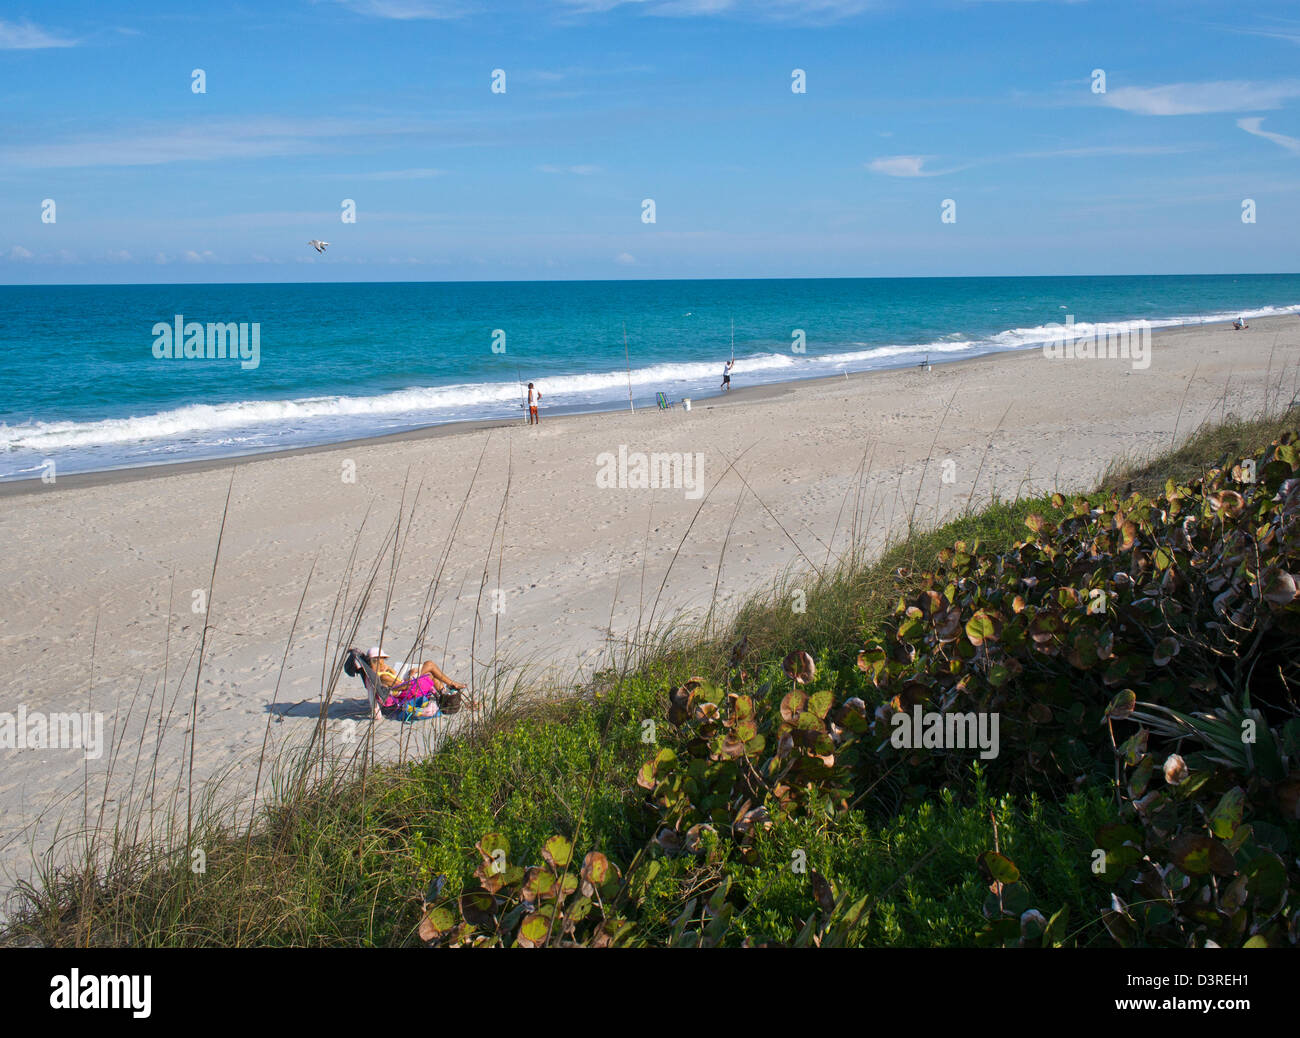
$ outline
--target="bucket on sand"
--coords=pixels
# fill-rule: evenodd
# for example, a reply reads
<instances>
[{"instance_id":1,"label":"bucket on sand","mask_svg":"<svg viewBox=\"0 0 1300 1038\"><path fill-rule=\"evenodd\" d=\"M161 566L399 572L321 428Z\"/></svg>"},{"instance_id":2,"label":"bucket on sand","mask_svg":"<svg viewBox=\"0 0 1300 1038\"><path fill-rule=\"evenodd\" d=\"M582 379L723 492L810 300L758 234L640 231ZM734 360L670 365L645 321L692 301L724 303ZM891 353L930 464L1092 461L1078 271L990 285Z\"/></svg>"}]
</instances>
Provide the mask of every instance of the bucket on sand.
<instances>
[{"instance_id":1,"label":"bucket on sand","mask_svg":"<svg viewBox=\"0 0 1300 1038\"><path fill-rule=\"evenodd\" d=\"M691 410L691 398L683 398L682 402L684 410L688 412Z\"/></svg>"}]
</instances>

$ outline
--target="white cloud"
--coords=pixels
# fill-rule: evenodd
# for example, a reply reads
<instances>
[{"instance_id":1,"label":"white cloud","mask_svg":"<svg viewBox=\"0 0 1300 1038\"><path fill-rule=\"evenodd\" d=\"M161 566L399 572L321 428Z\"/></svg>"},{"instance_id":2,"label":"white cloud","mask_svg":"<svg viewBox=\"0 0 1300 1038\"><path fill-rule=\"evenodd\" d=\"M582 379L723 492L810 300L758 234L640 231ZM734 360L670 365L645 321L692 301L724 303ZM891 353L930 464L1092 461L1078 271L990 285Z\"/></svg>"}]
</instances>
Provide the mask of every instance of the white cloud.
<instances>
[{"instance_id":1,"label":"white cloud","mask_svg":"<svg viewBox=\"0 0 1300 1038\"><path fill-rule=\"evenodd\" d=\"M29 21L18 23L0 20L0 50L20 50L76 47L79 41L56 35L38 27Z\"/></svg>"},{"instance_id":2,"label":"white cloud","mask_svg":"<svg viewBox=\"0 0 1300 1038\"><path fill-rule=\"evenodd\" d=\"M907 178L920 177L939 176L958 171L960 167L943 170L926 170L925 165L932 156L912 155L900 155L880 158L866 164L866 168L872 172L890 176Z\"/></svg>"},{"instance_id":3,"label":"white cloud","mask_svg":"<svg viewBox=\"0 0 1300 1038\"><path fill-rule=\"evenodd\" d=\"M1300 155L1300 139L1274 132L1262 130L1263 117L1251 117L1236 120L1238 127L1248 133L1268 140L1295 154Z\"/></svg>"},{"instance_id":4,"label":"white cloud","mask_svg":"<svg viewBox=\"0 0 1300 1038\"><path fill-rule=\"evenodd\" d=\"M776 21L794 21L817 24L824 24L843 20L878 6L876 0L559 0L560 5L575 13L600 13L623 7L635 7L649 15L665 17L737 16Z\"/></svg>"},{"instance_id":5,"label":"white cloud","mask_svg":"<svg viewBox=\"0 0 1300 1038\"><path fill-rule=\"evenodd\" d=\"M974 158L962 165L939 169L931 169L927 165L933 156L919 155L901 155L880 158L864 165L871 172L894 177L909 178L943 176L977 167L1009 161L1051 159L1094 158L1183 154L1196 149L1189 146L1121 144L1117 145L1086 145L1042 151L1014 153Z\"/></svg>"},{"instance_id":6,"label":"white cloud","mask_svg":"<svg viewBox=\"0 0 1300 1038\"><path fill-rule=\"evenodd\" d=\"M110 250L106 253L106 259L111 263L128 263L133 261L133 256L129 251L122 249Z\"/></svg>"},{"instance_id":7,"label":"white cloud","mask_svg":"<svg viewBox=\"0 0 1300 1038\"><path fill-rule=\"evenodd\" d=\"M188 250L183 253L182 258L185 263L200 263L209 262L215 259L214 253L210 250L197 251L193 250Z\"/></svg>"},{"instance_id":8,"label":"white cloud","mask_svg":"<svg viewBox=\"0 0 1300 1038\"><path fill-rule=\"evenodd\" d=\"M615 262L621 265L633 265L636 261L634 256L626 252L621 252L615 258Z\"/></svg>"},{"instance_id":9,"label":"white cloud","mask_svg":"<svg viewBox=\"0 0 1300 1038\"><path fill-rule=\"evenodd\" d=\"M1269 83L1258 83L1246 81L1226 81L1195 83L1178 83L1152 87L1121 87L1108 90L1101 98L1106 105L1137 114L1165 116L1277 109L1287 100L1300 96L1300 80L1286 80Z\"/></svg>"},{"instance_id":10,"label":"white cloud","mask_svg":"<svg viewBox=\"0 0 1300 1038\"><path fill-rule=\"evenodd\" d=\"M19 245L14 245L7 254L9 259L17 261L24 261L33 258L33 253L29 250Z\"/></svg>"},{"instance_id":11,"label":"white cloud","mask_svg":"<svg viewBox=\"0 0 1300 1038\"><path fill-rule=\"evenodd\" d=\"M358 14L392 20L446 20L458 18L468 12L463 4L438 0L337 0L341 4Z\"/></svg>"}]
</instances>

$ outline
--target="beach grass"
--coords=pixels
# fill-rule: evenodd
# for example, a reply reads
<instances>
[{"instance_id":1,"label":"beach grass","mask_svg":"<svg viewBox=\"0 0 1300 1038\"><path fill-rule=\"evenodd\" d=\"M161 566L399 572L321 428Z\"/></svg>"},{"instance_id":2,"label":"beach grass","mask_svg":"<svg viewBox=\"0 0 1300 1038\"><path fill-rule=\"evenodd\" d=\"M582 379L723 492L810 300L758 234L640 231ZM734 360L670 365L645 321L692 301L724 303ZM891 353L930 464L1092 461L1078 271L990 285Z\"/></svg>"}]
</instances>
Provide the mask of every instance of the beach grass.
<instances>
[{"instance_id":1,"label":"beach grass","mask_svg":"<svg viewBox=\"0 0 1300 1038\"><path fill-rule=\"evenodd\" d=\"M725 681L739 642L754 680L778 679L786 653L806 650L829 672L850 673L865 636L885 623L902 593L957 540L1002 551L1024 537L1026 516L1061 514L1048 497L990 503L931 530L914 526L871 558L854 531L818 571L789 572L747 600L732 617L647 622L591 677L568 686L530 684L528 666L498 667L475 687L494 689L480 714L418 758L378 764L367 736L343 751L323 735L339 672L323 677L321 725L308 746L260 764L254 810L239 809L217 783L178 786L162 819L142 824L137 805L106 828L89 822L62 837L10 899L0 943L54 946L415 946L424 905L475 888L476 846L486 832L500 833L531 864L548 836L559 833L626 866L650 854L655 822L634 779L647 754L645 723L664 715L667 691L692 676ZM745 907L733 919L728 941L794 943L805 924L806 896L789 862L799 855L872 907L856 941L888 947L973 944L988 891L973 862L996 842L1035 880L1043 909L1070 908L1072 944L1105 944L1106 932L1082 862L1111 806L1106 785L1087 785L1066 795L1030 789L990 790L977 763L961 780L931 798L883 780L838 814L809 812L790 818L758 843L757 858L732 873ZM1093 496L1155 488L1260 450L1296 424L1294 413L1204 425L1169 449L1111 464ZM673 857L641 891L639 941L650 944L678 943L684 922L725 866ZM360 586L341 589L330 642L341 650L355 641L362 614L401 566L402 524L399 519ZM506 515L503 498L497 551L503 550ZM868 522L854 504L850 532ZM429 615L442 570L430 580Z\"/></svg>"}]
</instances>

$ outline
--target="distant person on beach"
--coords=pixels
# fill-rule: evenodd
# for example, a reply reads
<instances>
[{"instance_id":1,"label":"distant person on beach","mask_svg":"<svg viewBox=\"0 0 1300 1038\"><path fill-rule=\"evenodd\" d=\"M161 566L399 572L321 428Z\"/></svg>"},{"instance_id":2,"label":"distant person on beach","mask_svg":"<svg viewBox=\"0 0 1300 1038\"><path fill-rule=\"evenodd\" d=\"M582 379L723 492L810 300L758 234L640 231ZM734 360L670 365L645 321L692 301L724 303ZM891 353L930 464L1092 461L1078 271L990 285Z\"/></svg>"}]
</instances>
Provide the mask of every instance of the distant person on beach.
<instances>
[{"instance_id":1,"label":"distant person on beach","mask_svg":"<svg viewBox=\"0 0 1300 1038\"><path fill-rule=\"evenodd\" d=\"M540 391L535 389L533 382L528 383L528 400L529 424L540 424L539 413L539 405L541 397Z\"/></svg>"},{"instance_id":2,"label":"distant person on beach","mask_svg":"<svg viewBox=\"0 0 1300 1038\"><path fill-rule=\"evenodd\" d=\"M1242 317L1238 317L1233 323L1234 330L1243 330L1248 328L1249 326Z\"/></svg>"},{"instance_id":3,"label":"distant person on beach","mask_svg":"<svg viewBox=\"0 0 1300 1038\"><path fill-rule=\"evenodd\" d=\"M730 359L726 362L722 376L722 383L720 388L724 391L729 391L731 380L731 371L734 364L734 359Z\"/></svg>"}]
</instances>

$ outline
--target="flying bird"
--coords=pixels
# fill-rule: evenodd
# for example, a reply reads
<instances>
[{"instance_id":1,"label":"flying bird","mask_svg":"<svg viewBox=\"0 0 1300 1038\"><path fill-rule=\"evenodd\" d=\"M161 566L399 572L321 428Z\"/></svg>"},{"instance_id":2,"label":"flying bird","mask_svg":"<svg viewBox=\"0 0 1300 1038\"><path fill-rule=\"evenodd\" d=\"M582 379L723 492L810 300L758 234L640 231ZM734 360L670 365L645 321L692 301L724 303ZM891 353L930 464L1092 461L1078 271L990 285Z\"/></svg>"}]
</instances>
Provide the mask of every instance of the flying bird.
<instances>
[{"instance_id":1,"label":"flying bird","mask_svg":"<svg viewBox=\"0 0 1300 1038\"><path fill-rule=\"evenodd\" d=\"M315 248L318 253L324 253L330 243L313 239L308 242L309 245Z\"/></svg>"}]
</instances>

